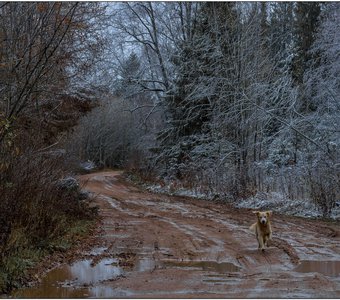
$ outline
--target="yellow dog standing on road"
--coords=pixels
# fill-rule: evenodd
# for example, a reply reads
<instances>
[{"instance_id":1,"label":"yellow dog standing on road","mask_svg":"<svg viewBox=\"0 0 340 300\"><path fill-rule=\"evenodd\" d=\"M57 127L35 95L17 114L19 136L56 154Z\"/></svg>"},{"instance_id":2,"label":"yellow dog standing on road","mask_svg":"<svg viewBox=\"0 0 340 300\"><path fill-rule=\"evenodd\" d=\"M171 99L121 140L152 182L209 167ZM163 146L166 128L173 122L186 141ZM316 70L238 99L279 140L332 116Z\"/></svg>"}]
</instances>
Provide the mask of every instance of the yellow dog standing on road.
<instances>
[{"instance_id":1,"label":"yellow dog standing on road","mask_svg":"<svg viewBox=\"0 0 340 300\"><path fill-rule=\"evenodd\" d=\"M258 241L258 248L264 251L264 246L268 247L268 240L272 238L272 231L270 221L270 216L272 215L272 211L266 211L262 212L258 211L253 211L257 216L257 222L251 225L249 229L253 232L254 232Z\"/></svg>"}]
</instances>

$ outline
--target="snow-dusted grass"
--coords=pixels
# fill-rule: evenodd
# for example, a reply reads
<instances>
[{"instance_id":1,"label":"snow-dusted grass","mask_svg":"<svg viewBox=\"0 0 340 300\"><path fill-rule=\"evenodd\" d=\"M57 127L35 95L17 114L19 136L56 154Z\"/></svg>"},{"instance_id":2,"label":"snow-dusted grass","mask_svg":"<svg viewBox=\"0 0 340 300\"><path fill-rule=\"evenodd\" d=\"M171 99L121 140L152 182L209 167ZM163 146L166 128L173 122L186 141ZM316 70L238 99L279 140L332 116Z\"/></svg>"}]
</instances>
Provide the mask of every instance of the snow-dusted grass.
<instances>
[{"instance_id":1,"label":"snow-dusted grass","mask_svg":"<svg viewBox=\"0 0 340 300\"><path fill-rule=\"evenodd\" d=\"M238 208L248 208L256 210L271 210L283 214L303 217L308 218L322 218L322 212L320 212L315 204L310 199L290 199L284 196L283 194L274 192L269 193L259 192L255 196L244 199L240 199L232 202L227 201ZM211 200L214 198L214 194L210 193L200 192L199 189L195 190L178 187L174 188L171 184L162 186L158 184L154 185L145 185L143 186L148 190L155 193L161 193L179 196L186 196L194 198ZM338 201L336 206L331 213L330 218L336 220L340 220L340 204ZM220 201L224 199L219 197Z\"/></svg>"},{"instance_id":2,"label":"snow-dusted grass","mask_svg":"<svg viewBox=\"0 0 340 300\"><path fill-rule=\"evenodd\" d=\"M290 199L279 193L271 192L273 193L257 193L254 197L250 197L246 199L241 199L234 205L239 208L249 208L259 210L270 210L284 214L304 217L311 218L321 218L323 213L319 211L317 207L311 200L307 199ZM336 206L333 210L330 216L331 219L340 219L340 206Z\"/></svg>"},{"instance_id":3,"label":"snow-dusted grass","mask_svg":"<svg viewBox=\"0 0 340 300\"><path fill-rule=\"evenodd\" d=\"M178 188L174 189L172 185L161 186L160 184L151 185L147 184L142 185L149 191L155 193L160 193L179 196L183 196L195 198L200 199L212 199L212 196L206 193L201 192L197 190L183 188L183 187Z\"/></svg>"}]
</instances>

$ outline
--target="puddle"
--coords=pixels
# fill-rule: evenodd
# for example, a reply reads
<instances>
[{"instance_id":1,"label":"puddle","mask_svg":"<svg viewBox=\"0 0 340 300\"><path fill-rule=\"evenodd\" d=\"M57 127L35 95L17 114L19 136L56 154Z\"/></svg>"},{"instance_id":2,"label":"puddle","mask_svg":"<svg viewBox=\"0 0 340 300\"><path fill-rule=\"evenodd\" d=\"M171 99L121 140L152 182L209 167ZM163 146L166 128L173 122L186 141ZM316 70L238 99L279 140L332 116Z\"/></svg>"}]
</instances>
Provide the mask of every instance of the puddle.
<instances>
[{"instance_id":1,"label":"puddle","mask_svg":"<svg viewBox=\"0 0 340 300\"><path fill-rule=\"evenodd\" d=\"M221 274L224 274L232 272L237 272L241 269L239 267L231 263L227 262L223 262L219 263L215 261L188 261L166 260L161 260L156 264L155 260L147 258L139 259L134 268L135 271L140 272L152 271L156 268L172 268L189 270L193 270L213 272Z\"/></svg>"},{"instance_id":2,"label":"puddle","mask_svg":"<svg viewBox=\"0 0 340 300\"><path fill-rule=\"evenodd\" d=\"M70 266L66 265L51 271L42 279L41 283L34 287L25 288L17 291L12 295L15 298L79 298L103 296L113 293L112 288L102 286L92 287L92 285L107 280L113 280L124 274L123 270L117 266L116 267L117 260L113 259L104 259L94 266L91 266L91 260L87 260L79 261Z\"/></svg>"},{"instance_id":3,"label":"puddle","mask_svg":"<svg viewBox=\"0 0 340 300\"><path fill-rule=\"evenodd\" d=\"M115 280L124 274L123 269L117 266L117 259L103 259L96 266L91 266L91 260L85 260L79 261L71 265L64 265L51 271L42 279L41 283L35 286L22 289L16 291L10 296L14 298L63 298L105 298L128 297L132 291L123 291L118 288L104 282ZM213 272L220 276L241 270L234 264L228 262L202 261L182 261L168 260L166 261L159 261L157 265L162 268L173 268ZM151 258L143 258L139 260L134 267L134 271L139 272L153 271L156 267L156 262ZM103 251L105 248L98 248L94 251ZM213 281L216 278L208 278Z\"/></svg>"},{"instance_id":4,"label":"puddle","mask_svg":"<svg viewBox=\"0 0 340 300\"><path fill-rule=\"evenodd\" d=\"M301 261L301 263L293 270L297 272L306 273L317 272L327 276L336 277L340 276L340 261L312 261L304 260L306 261Z\"/></svg>"},{"instance_id":5,"label":"puddle","mask_svg":"<svg viewBox=\"0 0 340 300\"><path fill-rule=\"evenodd\" d=\"M195 269L203 271L207 271L219 273L224 274L224 273L237 272L240 270L240 267L228 262L223 262L219 263L215 261L163 261L162 264L166 267L171 267L185 269Z\"/></svg>"},{"instance_id":6,"label":"puddle","mask_svg":"<svg viewBox=\"0 0 340 300\"><path fill-rule=\"evenodd\" d=\"M134 268L135 271L140 272L151 271L155 269L156 265L155 261L153 259L149 259L146 258L139 260L136 264Z\"/></svg>"}]
</instances>

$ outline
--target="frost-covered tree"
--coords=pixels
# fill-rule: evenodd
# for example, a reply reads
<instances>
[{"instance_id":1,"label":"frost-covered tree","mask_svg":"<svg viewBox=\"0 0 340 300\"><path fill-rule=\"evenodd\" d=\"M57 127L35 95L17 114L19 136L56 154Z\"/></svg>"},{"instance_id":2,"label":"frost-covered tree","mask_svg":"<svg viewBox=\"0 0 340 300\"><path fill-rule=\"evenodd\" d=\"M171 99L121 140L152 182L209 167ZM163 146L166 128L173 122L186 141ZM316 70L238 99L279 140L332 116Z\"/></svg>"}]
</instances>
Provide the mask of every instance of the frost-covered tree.
<instances>
[{"instance_id":1,"label":"frost-covered tree","mask_svg":"<svg viewBox=\"0 0 340 300\"><path fill-rule=\"evenodd\" d=\"M272 57L277 59L284 65L291 62L293 53L294 31L294 2L272 2L268 5L270 12L268 15L268 33L270 42L269 45Z\"/></svg>"},{"instance_id":2,"label":"frost-covered tree","mask_svg":"<svg viewBox=\"0 0 340 300\"><path fill-rule=\"evenodd\" d=\"M297 84L301 84L303 80L304 71L308 65L308 63L311 58L310 56L311 52L309 51L315 39L315 35L319 24L320 7L320 3L316 2L297 2L295 5L295 40L296 50L295 57L293 63L293 77Z\"/></svg>"},{"instance_id":3,"label":"frost-covered tree","mask_svg":"<svg viewBox=\"0 0 340 300\"><path fill-rule=\"evenodd\" d=\"M127 97L125 98L134 97L142 91L138 83L143 80L142 79L141 65L140 60L136 53L132 52L127 59L122 62L119 69L115 87L116 93L120 96Z\"/></svg>"},{"instance_id":4,"label":"frost-covered tree","mask_svg":"<svg viewBox=\"0 0 340 300\"><path fill-rule=\"evenodd\" d=\"M118 88L123 96L135 105L128 108L153 121L152 113L159 109L162 113L156 128L157 138L151 149L153 154L150 160L157 175L170 177L207 186L216 191L228 191L239 197L260 190L280 190L292 196L309 194L305 184L299 184L310 170L306 166L322 155L333 157L335 139L329 130L331 122L337 125L336 101L330 102L330 94L336 100L336 54L331 56L325 52L332 49L326 42L321 40L322 35L338 38L322 29L316 36L319 24L324 28L331 18L327 16L325 8L333 6L317 3L250 2L202 3L162 2L158 3L130 2L114 5L118 8L112 23L115 29L115 39L125 51L120 61ZM326 115L327 108L334 107L333 114ZM324 84L332 92L322 93ZM327 47L322 55L321 44ZM143 110L143 105L150 106L148 110ZM320 76L326 79L320 82ZM147 98L146 102L138 101Z\"/></svg>"},{"instance_id":5,"label":"frost-covered tree","mask_svg":"<svg viewBox=\"0 0 340 300\"><path fill-rule=\"evenodd\" d=\"M306 97L314 108L316 109L305 117L306 127L316 144L308 144L307 150L309 154L310 162L314 179L312 186L314 194L317 194L318 201L323 201L327 213L335 205L335 200L339 197L340 169L340 88L339 80L340 70L340 46L338 42L340 39L340 7L339 3L332 3L327 4L322 14L322 22L315 41L312 46L310 55L315 57L311 66L306 72L304 79ZM315 189L315 185L318 185L318 193ZM321 190L324 190L323 195L319 195Z\"/></svg>"},{"instance_id":6,"label":"frost-covered tree","mask_svg":"<svg viewBox=\"0 0 340 300\"><path fill-rule=\"evenodd\" d=\"M316 109L315 113L311 114L313 120L318 123L318 133L322 139L339 145L340 140L339 135L340 122L339 118L340 108L340 87L339 83L340 67L340 46L338 42L340 39L340 5L337 3L328 4L323 14L323 20L315 42L310 52L316 57L313 62L312 66L306 71L305 81L306 89L305 93L310 100L312 104Z\"/></svg>"},{"instance_id":7,"label":"frost-covered tree","mask_svg":"<svg viewBox=\"0 0 340 300\"><path fill-rule=\"evenodd\" d=\"M168 105L170 112L169 126L159 134L163 147L159 150L168 167L176 176L183 177L183 173L201 174L205 173L207 177L217 173L222 174L221 181L227 173L234 186L247 188L247 184L252 184L249 175L254 164L268 155L267 150L272 140L271 136L277 134L281 128L283 115L294 100L288 68L288 63L282 62L281 57L272 57L268 47L272 42L266 23L266 6L256 4L210 3L202 5L197 16L196 30L192 40L183 44L176 57L177 75Z\"/></svg>"},{"instance_id":8,"label":"frost-covered tree","mask_svg":"<svg viewBox=\"0 0 340 300\"><path fill-rule=\"evenodd\" d=\"M159 135L161 143L161 156L172 164L177 176L181 176L180 166L186 167L186 163L195 161L198 157L192 157L193 152L203 154L205 148L213 149L206 144L211 142L209 124L211 120L215 100L218 93L218 87L222 78L223 68L227 69L226 60L222 62L224 56L226 59L230 51L229 45L234 29L234 20L237 16L232 3L205 3L200 6L195 19L195 29L190 36L179 43L173 59L176 74L173 86L166 100L169 114L168 125Z\"/></svg>"}]
</instances>

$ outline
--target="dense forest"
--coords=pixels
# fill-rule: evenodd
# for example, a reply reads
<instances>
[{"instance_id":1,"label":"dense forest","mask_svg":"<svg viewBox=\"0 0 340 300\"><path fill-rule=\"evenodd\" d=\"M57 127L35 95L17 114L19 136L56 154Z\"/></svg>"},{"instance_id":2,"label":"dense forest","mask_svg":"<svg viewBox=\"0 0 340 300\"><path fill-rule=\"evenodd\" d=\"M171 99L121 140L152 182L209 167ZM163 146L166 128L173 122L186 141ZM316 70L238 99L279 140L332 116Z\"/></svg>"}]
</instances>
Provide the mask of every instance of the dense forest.
<instances>
[{"instance_id":1,"label":"dense forest","mask_svg":"<svg viewBox=\"0 0 340 300\"><path fill-rule=\"evenodd\" d=\"M309 199L327 217L339 202L340 169L340 45L340 4L336 2L120 2L113 3L67 2L2 2L0 6L0 267L0 289L7 288L16 267L9 260L9 254L30 247L53 252L54 242L68 230L70 220L92 220L94 213L85 203L80 189L70 176L79 171L81 162L90 161L100 167L123 168L151 182L197 190L225 201L235 201L262 193L278 192L290 199Z\"/></svg>"},{"instance_id":2,"label":"dense forest","mask_svg":"<svg viewBox=\"0 0 340 300\"><path fill-rule=\"evenodd\" d=\"M98 165L123 167L139 173L146 179L163 183L183 186L232 201L261 192L279 192L291 199L312 199L325 216L329 215L339 196L339 54L337 42L339 38L339 3L284 2L162 3L144 3L117 3L112 6L112 17L110 25L112 51L105 55L107 64L100 69L101 81L111 91L102 106L83 119L70 142L78 151L83 159L89 159Z\"/></svg>"}]
</instances>

